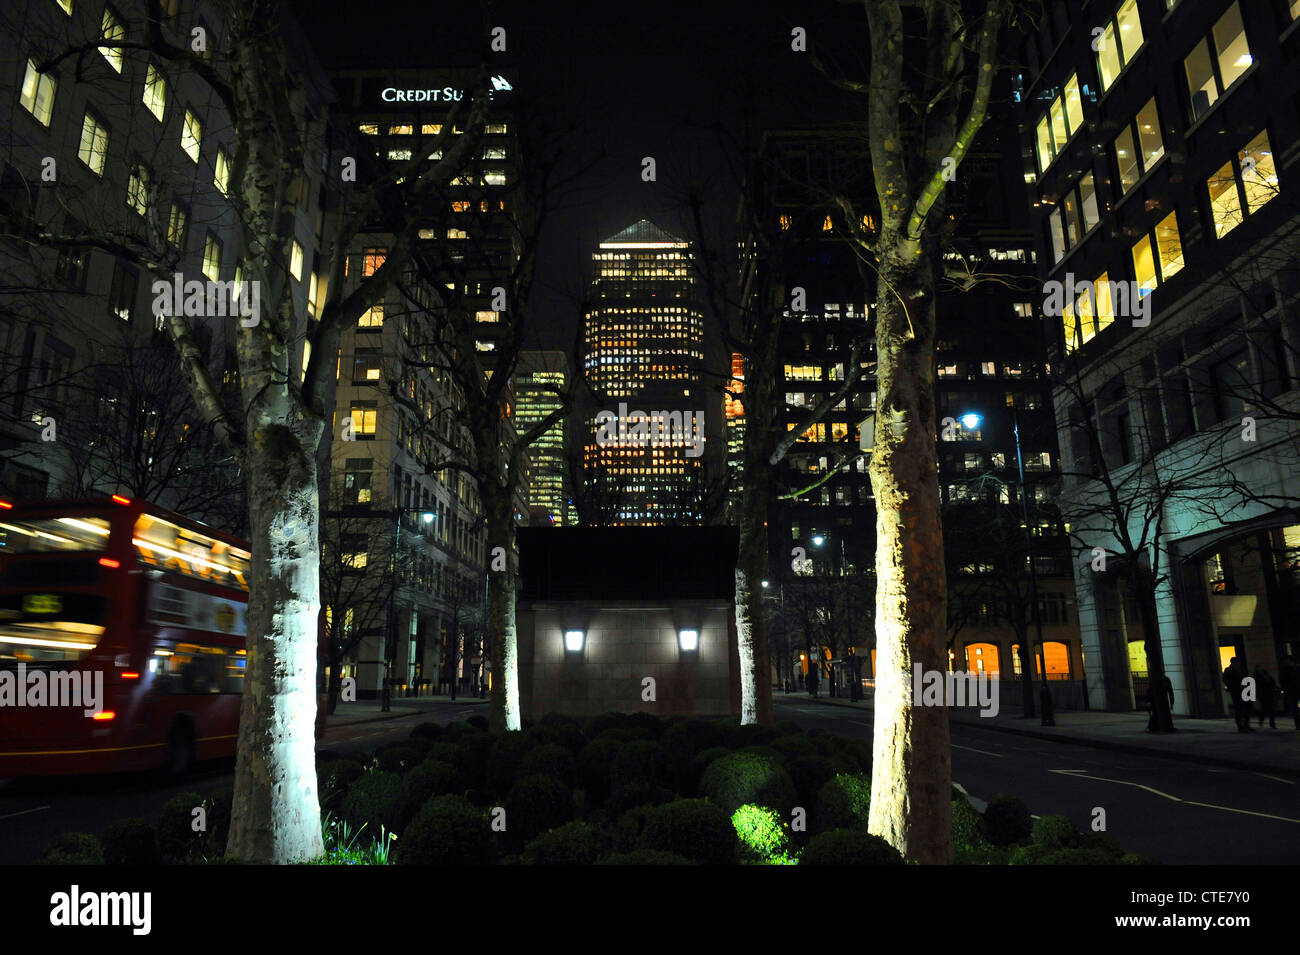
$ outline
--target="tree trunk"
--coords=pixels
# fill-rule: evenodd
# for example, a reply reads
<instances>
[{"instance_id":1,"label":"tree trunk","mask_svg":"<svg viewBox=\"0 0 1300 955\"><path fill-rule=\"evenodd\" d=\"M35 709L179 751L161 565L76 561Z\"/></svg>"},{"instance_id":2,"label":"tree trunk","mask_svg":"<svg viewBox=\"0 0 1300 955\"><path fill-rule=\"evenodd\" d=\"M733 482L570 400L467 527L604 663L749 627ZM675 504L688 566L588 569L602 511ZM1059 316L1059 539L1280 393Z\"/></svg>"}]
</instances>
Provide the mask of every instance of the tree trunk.
<instances>
[{"instance_id":1,"label":"tree trunk","mask_svg":"<svg viewBox=\"0 0 1300 955\"><path fill-rule=\"evenodd\" d=\"M247 617L247 667L241 705L233 813L226 853L248 862L283 864L320 857L323 848L315 766L317 627L319 611L319 499L315 455L321 431L320 423L300 417L293 428L277 422L263 424L251 434L248 449L249 517L252 545L251 591Z\"/></svg>"},{"instance_id":2,"label":"tree trunk","mask_svg":"<svg viewBox=\"0 0 1300 955\"><path fill-rule=\"evenodd\" d=\"M759 723L771 725L774 721L769 657L763 608L762 580L767 572L768 546L766 521L766 482L762 480L750 481L747 476L743 493L743 506L740 527L739 557L736 572L736 631L741 687L741 724Z\"/></svg>"},{"instance_id":3,"label":"tree trunk","mask_svg":"<svg viewBox=\"0 0 1300 955\"><path fill-rule=\"evenodd\" d=\"M489 513L488 581L490 670L492 681L489 722L492 733L521 730L516 617L516 573L513 543L514 529L510 488L505 486L492 494L500 500L484 501ZM496 547L505 547L505 569L493 569L496 560L492 554Z\"/></svg>"},{"instance_id":4,"label":"tree trunk","mask_svg":"<svg viewBox=\"0 0 1300 955\"><path fill-rule=\"evenodd\" d=\"M930 864L949 864L953 857L951 826L951 770L947 711L943 706L923 707L913 700L912 675L915 664L928 671L945 672L946 591L936 458L934 396L934 283L931 259L920 243L906 242L900 235L882 237L877 306L878 405L875 444L870 471L877 513L876 598L877 676L875 699L872 782L869 829L894 845L907 859Z\"/></svg>"},{"instance_id":5,"label":"tree trunk","mask_svg":"<svg viewBox=\"0 0 1300 955\"><path fill-rule=\"evenodd\" d=\"M1163 684L1165 674L1162 644L1154 593L1155 585L1149 574L1136 569L1131 577L1143 627L1145 649L1148 665L1148 685L1154 716L1154 728L1156 732L1173 732L1174 728L1170 706Z\"/></svg>"}]
</instances>

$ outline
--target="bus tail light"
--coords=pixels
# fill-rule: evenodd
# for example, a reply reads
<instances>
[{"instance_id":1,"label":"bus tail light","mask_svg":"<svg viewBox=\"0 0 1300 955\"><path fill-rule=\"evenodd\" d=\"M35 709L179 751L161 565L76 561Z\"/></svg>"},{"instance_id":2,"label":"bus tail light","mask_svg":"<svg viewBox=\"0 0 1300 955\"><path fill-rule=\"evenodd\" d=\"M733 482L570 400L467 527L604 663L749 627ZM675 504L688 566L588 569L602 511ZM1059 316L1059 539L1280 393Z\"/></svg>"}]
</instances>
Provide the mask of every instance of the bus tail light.
<instances>
[{"instance_id":1,"label":"bus tail light","mask_svg":"<svg viewBox=\"0 0 1300 955\"><path fill-rule=\"evenodd\" d=\"M0 509L8 510L13 508L13 504L11 502L0 500Z\"/></svg>"},{"instance_id":2,"label":"bus tail light","mask_svg":"<svg viewBox=\"0 0 1300 955\"><path fill-rule=\"evenodd\" d=\"M114 494L111 499L115 502L124 505L130 505L131 503L130 499L121 495Z\"/></svg>"},{"instance_id":3,"label":"bus tail light","mask_svg":"<svg viewBox=\"0 0 1300 955\"><path fill-rule=\"evenodd\" d=\"M113 711L104 710L93 714L91 718L97 721L110 721L116 718L116 713Z\"/></svg>"},{"instance_id":4,"label":"bus tail light","mask_svg":"<svg viewBox=\"0 0 1300 955\"><path fill-rule=\"evenodd\" d=\"M136 680L140 678L140 673L135 671L126 671L121 674L121 678L124 680Z\"/></svg>"},{"instance_id":5,"label":"bus tail light","mask_svg":"<svg viewBox=\"0 0 1300 955\"><path fill-rule=\"evenodd\" d=\"M106 557L104 558L100 558L98 562L101 566L112 569L120 568L121 565L119 561Z\"/></svg>"}]
</instances>

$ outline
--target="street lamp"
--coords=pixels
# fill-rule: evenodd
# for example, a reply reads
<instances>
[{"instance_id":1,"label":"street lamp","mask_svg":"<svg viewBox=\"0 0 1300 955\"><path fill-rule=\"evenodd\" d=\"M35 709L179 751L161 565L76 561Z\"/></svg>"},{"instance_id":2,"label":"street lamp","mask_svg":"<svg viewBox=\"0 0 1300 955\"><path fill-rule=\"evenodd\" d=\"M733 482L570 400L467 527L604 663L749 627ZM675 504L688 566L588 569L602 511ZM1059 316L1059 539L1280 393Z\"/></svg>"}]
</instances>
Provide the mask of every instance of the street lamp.
<instances>
[{"instance_id":1,"label":"street lamp","mask_svg":"<svg viewBox=\"0 0 1300 955\"><path fill-rule=\"evenodd\" d=\"M1029 520L1027 492L1016 406L1012 404L1011 413L1019 482L1019 493L1025 537L1026 556L1028 564L1031 594L1031 611L1036 637L1041 651L1043 641L1036 568L1033 557L1032 536ZM1034 715L1032 666L1034 661L1033 646L1023 648L1020 655L1024 698L1023 705L1023 715L1030 718ZM969 411L958 418L966 429L973 430L982 422L982 415ZM1046 680L1045 659L1040 658L1040 665ZM1044 712L1044 719L1048 719L1048 713Z\"/></svg>"}]
</instances>

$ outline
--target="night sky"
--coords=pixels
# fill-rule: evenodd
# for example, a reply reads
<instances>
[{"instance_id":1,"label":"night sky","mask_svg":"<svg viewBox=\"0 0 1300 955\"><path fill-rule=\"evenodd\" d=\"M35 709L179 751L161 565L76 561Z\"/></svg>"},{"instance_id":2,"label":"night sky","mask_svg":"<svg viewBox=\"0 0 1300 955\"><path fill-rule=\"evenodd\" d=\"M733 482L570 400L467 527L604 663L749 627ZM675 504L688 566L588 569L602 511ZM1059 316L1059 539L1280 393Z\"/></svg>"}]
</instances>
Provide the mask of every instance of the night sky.
<instances>
[{"instance_id":1,"label":"night sky","mask_svg":"<svg viewBox=\"0 0 1300 955\"><path fill-rule=\"evenodd\" d=\"M486 20L478 5L399 2L369 5L304 2L299 17L327 67L431 68L501 62L517 73L516 91L528 121L561 131L567 167L562 177L578 172L555 200L557 207L544 228L534 297L541 347L569 348L589 274L590 253L599 241L644 216L677 233L685 232L683 199L691 183L699 183L710 200L709 225L734 249L733 222L737 206L736 170L739 142L763 127L852 118L861 105L834 90L814 69L808 55L791 51L791 28L802 25L808 32L808 47L860 76L866 40L865 14L859 4L758 2L730 4L657 0L653 3L516 2L494 4ZM503 54L486 50L492 26L506 27L508 51ZM641 182L641 159L656 157L657 183Z\"/></svg>"}]
</instances>

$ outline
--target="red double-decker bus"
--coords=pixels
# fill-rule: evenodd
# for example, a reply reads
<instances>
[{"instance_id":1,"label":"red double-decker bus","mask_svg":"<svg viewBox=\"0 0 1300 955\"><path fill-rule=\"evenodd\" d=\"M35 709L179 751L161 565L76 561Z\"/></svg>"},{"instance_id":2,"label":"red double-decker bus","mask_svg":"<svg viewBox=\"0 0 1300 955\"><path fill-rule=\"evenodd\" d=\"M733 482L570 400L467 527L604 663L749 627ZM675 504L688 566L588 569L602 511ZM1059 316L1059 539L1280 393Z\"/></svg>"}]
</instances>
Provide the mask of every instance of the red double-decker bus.
<instances>
[{"instance_id":1,"label":"red double-decker bus","mask_svg":"<svg viewBox=\"0 0 1300 955\"><path fill-rule=\"evenodd\" d=\"M61 775L160 768L184 772L194 761L234 755L246 661L245 641L250 550L245 542L159 508L117 496L104 500L16 507L0 501L0 776Z\"/></svg>"}]
</instances>

